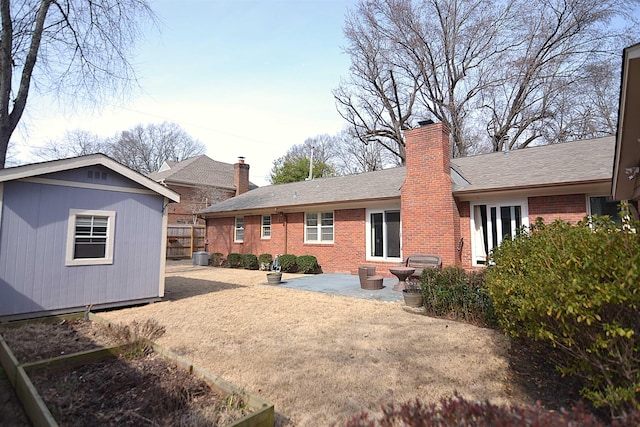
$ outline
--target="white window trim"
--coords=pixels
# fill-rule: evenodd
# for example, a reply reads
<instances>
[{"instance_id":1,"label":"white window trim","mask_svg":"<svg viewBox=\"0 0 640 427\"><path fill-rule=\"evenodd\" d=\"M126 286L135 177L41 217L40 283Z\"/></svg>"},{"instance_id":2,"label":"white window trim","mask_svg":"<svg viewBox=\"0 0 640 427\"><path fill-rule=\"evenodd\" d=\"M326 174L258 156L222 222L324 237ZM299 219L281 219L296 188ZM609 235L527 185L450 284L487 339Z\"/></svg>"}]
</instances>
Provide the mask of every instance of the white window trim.
<instances>
[{"instance_id":1,"label":"white window trim","mask_svg":"<svg viewBox=\"0 0 640 427\"><path fill-rule=\"evenodd\" d=\"M400 215L400 257L385 257L387 256L379 257L370 255L371 241L371 214L380 213L384 214L388 211L400 211L400 207L396 206L390 206L392 207L378 208L372 208L366 209L365 234L366 238L365 245L366 260L369 261L396 262L402 262L403 258L402 251L402 215ZM383 232L386 237L387 235L387 225L386 221L383 221ZM386 247L383 248L384 252L386 252Z\"/></svg>"},{"instance_id":2,"label":"white window trim","mask_svg":"<svg viewBox=\"0 0 640 427\"><path fill-rule=\"evenodd\" d=\"M234 243L242 243L244 242L244 238L245 224L244 217L235 217L234 220ZM238 223L238 219L242 219L242 223L243 237L242 239L238 239L237 235L238 229L239 231Z\"/></svg>"},{"instance_id":3,"label":"white window trim","mask_svg":"<svg viewBox=\"0 0 640 427\"><path fill-rule=\"evenodd\" d=\"M116 211L92 210L69 209L69 214L67 230L67 237L65 261L66 266L106 265L113 264L114 241L115 233L115 219ZM74 259L76 216L94 216L107 217L108 221L105 254L105 258L90 258Z\"/></svg>"},{"instance_id":4,"label":"white window trim","mask_svg":"<svg viewBox=\"0 0 640 427\"><path fill-rule=\"evenodd\" d=\"M335 224L336 224L334 211L309 211L304 213L303 221L304 231L304 244L318 244L322 245L329 244L334 244L335 238ZM322 233L322 214L326 214L331 212L333 220L332 229L332 234L333 238L329 241L330 240L321 241ZM306 222L307 214L318 214L318 224L316 225L318 236L318 240L308 240L307 235L307 224Z\"/></svg>"},{"instance_id":5,"label":"white window trim","mask_svg":"<svg viewBox=\"0 0 640 427\"><path fill-rule=\"evenodd\" d=\"M264 239L269 239L271 238L272 228L272 216L270 215L261 215L261 238ZM269 235L265 237L265 227L268 227L264 225L264 217L269 217L269 226L268 224L269 231Z\"/></svg>"},{"instance_id":6,"label":"white window trim","mask_svg":"<svg viewBox=\"0 0 640 427\"><path fill-rule=\"evenodd\" d=\"M497 200L481 200L470 203L470 226L472 257L472 266L485 266L488 264L482 264L477 262L478 253L476 249L475 234L475 206L482 205L486 205L488 212L491 207L499 208L501 206L515 206L517 205L521 207L522 223L521 225L527 228L529 227L528 199L501 199Z\"/></svg>"}]
</instances>

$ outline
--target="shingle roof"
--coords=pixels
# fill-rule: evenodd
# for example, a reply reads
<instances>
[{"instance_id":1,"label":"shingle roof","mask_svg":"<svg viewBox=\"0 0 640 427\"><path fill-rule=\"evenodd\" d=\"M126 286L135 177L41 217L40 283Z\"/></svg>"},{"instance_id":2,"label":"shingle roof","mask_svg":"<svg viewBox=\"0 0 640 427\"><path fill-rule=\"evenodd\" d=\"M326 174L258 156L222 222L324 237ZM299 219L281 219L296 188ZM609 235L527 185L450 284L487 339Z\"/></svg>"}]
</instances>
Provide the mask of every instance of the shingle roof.
<instances>
[{"instance_id":1,"label":"shingle roof","mask_svg":"<svg viewBox=\"0 0 640 427\"><path fill-rule=\"evenodd\" d=\"M463 177L469 184L465 184L456 179L453 189L454 193L458 192L509 189L587 182L611 179L615 137L607 137L541 146L529 147L504 153L485 154L451 160L451 168Z\"/></svg>"},{"instance_id":2,"label":"shingle roof","mask_svg":"<svg viewBox=\"0 0 640 427\"><path fill-rule=\"evenodd\" d=\"M260 187L248 192L213 205L199 213L201 214L219 212L225 212L252 209L259 209L333 203L338 202L353 202L378 199L399 198L402 184L405 178L405 167L399 167L384 170L338 177L322 178L306 181Z\"/></svg>"},{"instance_id":3,"label":"shingle roof","mask_svg":"<svg viewBox=\"0 0 640 427\"><path fill-rule=\"evenodd\" d=\"M121 164L107 156L100 153L87 155L70 158L54 160L1 169L0 170L0 183L21 179L31 178L53 173L97 165L101 165L125 177L154 192L164 196L175 202L180 202L180 196L175 192L139 173Z\"/></svg>"},{"instance_id":4,"label":"shingle roof","mask_svg":"<svg viewBox=\"0 0 640 427\"><path fill-rule=\"evenodd\" d=\"M548 186L599 181L611 179L614 145L614 137L602 138L520 149L506 153L492 153L451 160L452 190L455 194L470 191L486 191ZM405 166L383 170L339 177L324 178L287 184L265 186L215 204L204 210L200 214L301 206L319 204L364 202L374 200L399 198L406 173Z\"/></svg>"},{"instance_id":5,"label":"shingle roof","mask_svg":"<svg viewBox=\"0 0 640 427\"><path fill-rule=\"evenodd\" d=\"M205 155L195 156L179 162L166 162L171 168L163 171L150 173L148 177L156 181L164 181L169 184L172 183L180 184L213 186L221 188L235 189L234 180L234 167L232 164L216 161ZM256 188L255 184L250 183L250 188Z\"/></svg>"}]
</instances>

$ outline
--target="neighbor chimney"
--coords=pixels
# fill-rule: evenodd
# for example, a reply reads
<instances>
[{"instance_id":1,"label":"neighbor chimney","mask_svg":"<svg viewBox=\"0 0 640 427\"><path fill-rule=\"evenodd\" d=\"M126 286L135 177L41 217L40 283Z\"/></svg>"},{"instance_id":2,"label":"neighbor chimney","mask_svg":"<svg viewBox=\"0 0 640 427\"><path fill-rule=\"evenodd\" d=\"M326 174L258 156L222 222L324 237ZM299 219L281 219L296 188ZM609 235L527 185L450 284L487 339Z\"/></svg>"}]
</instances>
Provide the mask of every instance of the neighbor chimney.
<instances>
[{"instance_id":1,"label":"neighbor chimney","mask_svg":"<svg viewBox=\"0 0 640 427\"><path fill-rule=\"evenodd\" d=\"M244 157L238 157L238 163L234 164L234 184L236 188L236 196L237 196L246 192L249 190L249 165L245 164Z\"/></svg>"}]
</instances>

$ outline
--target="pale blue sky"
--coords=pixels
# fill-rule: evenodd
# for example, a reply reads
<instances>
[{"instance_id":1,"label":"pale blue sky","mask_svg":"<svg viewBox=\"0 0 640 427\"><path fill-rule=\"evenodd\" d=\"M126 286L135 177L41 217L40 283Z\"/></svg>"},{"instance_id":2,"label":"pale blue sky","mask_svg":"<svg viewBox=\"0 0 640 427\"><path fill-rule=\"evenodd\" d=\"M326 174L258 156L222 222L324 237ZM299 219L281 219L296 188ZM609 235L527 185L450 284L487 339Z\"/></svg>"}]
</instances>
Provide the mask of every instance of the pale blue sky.
<instances>
[{"instance_id":1,"label":"pale blue sky","mask_svg":"<svg viewBox=\"0 0 640 427\"><path fill-rule=\"evenodd\" d=\"M83 128L107 137L140 123L174 121L207 146L207 154L217 160L234 164L238 156L244 156L251 167L249 178L258 185L266 184L273 160L285 153L290 146L301 143L308 137L324 133L334 134L346 125L338 114L331 91L348 75L349 59L343 52L345 42L342 31L346 11L355 6L355 0L239 0L151 0L150 4L160 19L159 28L146 30L135 62L142 91L124 102L118 100L91 113L56 113L57 107L47 100L35 95L30 98L24 124L14 139L22 160L36 160L29 157L30 148L60 136L67 130Z\"/></svg>"}]
</instances>

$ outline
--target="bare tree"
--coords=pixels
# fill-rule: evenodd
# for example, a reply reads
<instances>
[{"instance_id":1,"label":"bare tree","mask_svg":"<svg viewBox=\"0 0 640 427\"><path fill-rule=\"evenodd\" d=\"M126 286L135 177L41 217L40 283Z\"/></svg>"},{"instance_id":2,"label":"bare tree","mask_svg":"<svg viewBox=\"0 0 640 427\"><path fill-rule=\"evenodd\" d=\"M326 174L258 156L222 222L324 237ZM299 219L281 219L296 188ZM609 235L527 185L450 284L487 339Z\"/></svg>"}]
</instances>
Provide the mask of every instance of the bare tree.
<instances>
[{"instance_id":1,"label":"bare tree","mask_svg":"<svg viewBox=\"0 0 640 427\"><path fill-rule=\"evenodd\" d=\"M128 58L138 36L140 21L154 17L146 0L17 0L0 0L0 17L2 24L0 43L0 168L4 166L8 147L11 137L25 110L29 93L32 86L44 92L53 92L60 96L72 93L75 103L84 96L95 100L127 88L135 79Z\"/></svg>"},{"instance_id":2,"label":"bare tree","mask_svg":"<svg viewBox=\"0 0 640 427\"><path fill-rule=\"evenodd\" d=\"M176 161L181 161L194 156L206 153L206 147L200 142L195 140L178 125L170 122L164 122L159 124L150 124L146 126L139 125L130 130L124 131L112 141L109 153L114 159L136 171L145 174L159 170L163 162L167 160Z\"/></svg>"},{"instance_id":3,"label":"bare tree","mask_svg":"<svg viewBox=\"0 0 640 427\"><path fill-rule=\"evenodd\" d=\"M633 14L627 13L639 4L637 0L363 0L348 18L344 30L349 44L347 50L352 59L351 77L334 92L340 112L358 135L373 135L382 131L399 146L382 145L402 160L404 143L400 133L415 121L429 116L446 124L452 132L452 156L461 156L480 151L487 138L493 150L501 150L507 141L510 148L524 147L535 141L552 142L580 136L598 135L611 130L610 112L615 108L617 96L610 98L609 79L605 79L607 88L596 91L597 100L587 97L586 85L596 82L592 77L605 74L602 67L612 55L617 58L622 47L631 41L622 34L634 34L631 25L621 29L621 23L634 23ZM369 141L382 142L372 137Z\"/></svg>"},{"instance_id":4,"label":"bare tree","mask_svg":"<svg viewBox=\"0 0 640 427\"><path fill-rule=\"evenodd\" d=\"M334 161L334 166L338 175L345 175L380 170L388 166L398 166L401 162L399 157L393 155L380 144L369 142L364 142L355 136L347 129L346 129L336 135L337 149Z\"/></svg>"},{"instance_id":5,"label":"bare tree","mask_svg":"<svg viewBox=\"0 0 640 427\"><path fill-rule=\"evenodd\" d=\"M610 86L604 90L609 99L600 96L599 101L609 105L599 105L599 113L616 109L617 95L611 88L611 75L607 79L602 67L613 54L616 58L625 44L627 30L610 24L615 17L622 22L627 11L637 5L638 1L612 0L517 0L511 19L510 39L521 41L501 55L500 67L496 67L496 85L483 93L483 108L490 113L486 116L487 128L494 151L501 151L507 143L510 149L524 147L539 139L546 143L557 142L614 131L612 126L599 132L588 131L600 118L596 116L596 110L588 105L590 101L584 92L589 81L593 86L594 78L604 77L603 83ZM617 73L609 67L608 72Z\"/></svg>"},{"instance_id":6,"label":"bare tree","mask_svg":"<svg viewBox=\"0 0 640 427\"><path fill-rule=\"evenodd\" d=\"M347 120L354 135L364 144L378 143L403 161L405 157L405 144L403 131L410 128L409 121L413 114L413 110L420 85L417 80L402 70L403 58L397 55L398 49L397 42L383 30L384 23L380 21L374 3L361 3L356 12L348 14L344 32L350 45L345 50L351 56L350 79L341 83L334 93L339 113Z\"/></svg>"},{"instance_id":7,"label":"bare tree","mask_svg":"<svg viewBox=\"0 0 640 427\"><path fill-rule=\"evenodd\" d=\"M34 156L46 160L52 160L85 155L97 153L110 154L111 147L109 140L101 137L89 131L80 129L74 129L66 132L61 139L52 139L47 141L44 145L33 150Z\"/></svg>"}]
</instances>

